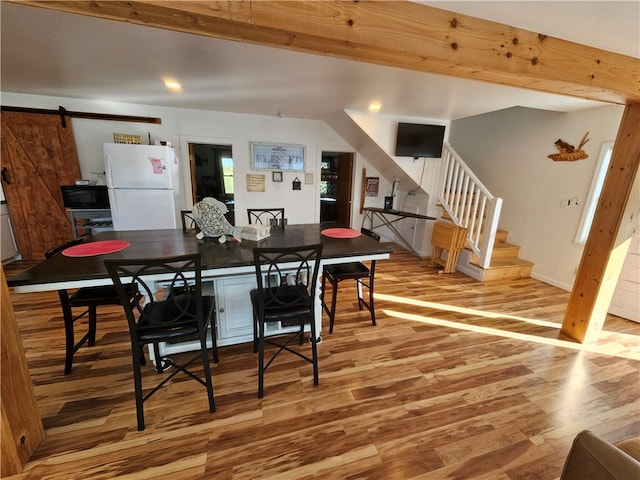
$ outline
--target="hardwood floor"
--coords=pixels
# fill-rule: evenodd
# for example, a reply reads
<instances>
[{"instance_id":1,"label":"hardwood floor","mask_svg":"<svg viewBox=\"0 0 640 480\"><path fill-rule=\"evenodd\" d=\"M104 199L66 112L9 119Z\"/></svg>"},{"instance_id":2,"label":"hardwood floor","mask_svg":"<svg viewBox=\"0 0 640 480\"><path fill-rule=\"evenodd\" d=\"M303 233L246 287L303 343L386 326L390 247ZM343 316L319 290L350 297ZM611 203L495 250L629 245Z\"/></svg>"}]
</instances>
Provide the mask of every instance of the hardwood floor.
<instances>
[{"instance_id":1,"label":"hardwood floor","mask_svg":"<svg viewBox=\"0 0 640 480\"><path fill-rule=\"evenodd\" d=\"M282 355L265 376L265 399L257 399L256 359L249 344L220 348L220 363L212 367L217 411L209 414L205 388L181 374L145 404L146 431L137 432L128 335L120 307L100 308L97 345L79 349L72 374L63 375L64 338L57 294L11 294L46 432L45 439L17 479L403 479L557 480L574 436L587 428L613 442L640 434L640 325L609 315L598 344L583 347L558 335L569 293L532 279L480 283L459 273L440 274L425 261L397 247L390 260L378 262L376 274L377 327L372 327L367 311L358 312L354 286L342 284L334 334L325 333L320 349L320 386L313 388L311 366L292 355ZM155 380L157 376L148 365L144 380Z\"/></svg>"}]
</instances>

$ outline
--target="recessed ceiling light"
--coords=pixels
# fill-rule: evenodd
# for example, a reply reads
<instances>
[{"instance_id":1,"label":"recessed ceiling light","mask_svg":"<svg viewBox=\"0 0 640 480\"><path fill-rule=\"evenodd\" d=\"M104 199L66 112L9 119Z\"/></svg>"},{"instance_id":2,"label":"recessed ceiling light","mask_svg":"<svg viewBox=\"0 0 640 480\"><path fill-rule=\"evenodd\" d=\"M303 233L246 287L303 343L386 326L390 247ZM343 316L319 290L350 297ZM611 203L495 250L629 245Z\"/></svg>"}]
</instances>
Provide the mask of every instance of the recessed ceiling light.
<instances>
[{"instance_id":1,"label":"recessed ceiling light","mask_svg":"<svg viewBox=\"0 0 640 480\"><path fill-rule=\"evenodd\" d=\"M369 111L372 112L379 112L381 108L381 106L380 102L374 101L375 102L371 102L369 106Z\"/></svg>"},{"instance_id":2,"label":"recessed ceiling light","mask_svg":"<svg viewBox=\"0 0 640 480\"><path fill-rule=\"evenodd\" d=\"M170 79L165 79L164 82L165 86L169 89L173 91L180 91L182 88L180 83L174 80Z\"/></svg>"}]
</instances>

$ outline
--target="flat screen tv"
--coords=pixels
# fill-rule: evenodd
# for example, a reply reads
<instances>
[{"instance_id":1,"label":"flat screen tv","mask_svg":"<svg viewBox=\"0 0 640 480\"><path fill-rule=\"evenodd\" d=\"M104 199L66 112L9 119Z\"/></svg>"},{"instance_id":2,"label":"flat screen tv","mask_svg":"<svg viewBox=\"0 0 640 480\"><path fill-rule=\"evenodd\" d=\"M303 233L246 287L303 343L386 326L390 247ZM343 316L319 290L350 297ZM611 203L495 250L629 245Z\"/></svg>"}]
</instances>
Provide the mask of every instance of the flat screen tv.
<instances>
[{"instance_id":1,"label":"flat screen tv","mask_svg":"<svg viewBox=\"0 0 640 480\"><path fill-rule=\"evenodd\" d=\"M396 142L395 156L410 157L417 158L421 157L430 158L440 158L442 155L445 127L441 125L436 125L405 123L398 123Z\"/></svg>"}]
</instances>

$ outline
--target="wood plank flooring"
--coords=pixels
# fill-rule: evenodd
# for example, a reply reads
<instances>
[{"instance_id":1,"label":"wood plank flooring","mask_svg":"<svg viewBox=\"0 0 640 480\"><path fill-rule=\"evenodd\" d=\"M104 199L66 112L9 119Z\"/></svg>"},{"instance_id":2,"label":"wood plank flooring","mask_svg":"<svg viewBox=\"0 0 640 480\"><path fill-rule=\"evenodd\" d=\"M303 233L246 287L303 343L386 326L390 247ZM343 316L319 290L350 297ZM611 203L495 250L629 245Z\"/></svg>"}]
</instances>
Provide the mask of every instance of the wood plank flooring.
<instances>
[{"instance_id":1,"label":"wood plank flooring","mask_svg":"<svg viewBox=\"0 0 640 480\"><path fill-rule=\"evenodd\" d=\"M461 274L439 274L426 259L418 259L395 245L391 260L378 262L376 281L378 325L373 327L366 312L358 312L354 286L342 284L334 334L325 333L320 352L320 386L313 388L311 366L292 355L282 355L265 376L265 399L257 399L256 359L249 344L220 348L220 363L212 367L217 411L209 414L205 389L181 374L145 404L146 431L137 432L128 333L119 307L100 308L97 346L80 348L71 375L63 375L63 331L57 294L11 294L47 436L16 480L63 479L392 479L428 479L557 480L574 436L588 428L612 442L640 434L640 325L609 315L598 344L582 346L561 337L559 332L569 293L532 279L480 283ZM149 366L144 378L145 385L158 378ZM18 266L6 266L7 275Z\"/></svg>"}]
</instances>

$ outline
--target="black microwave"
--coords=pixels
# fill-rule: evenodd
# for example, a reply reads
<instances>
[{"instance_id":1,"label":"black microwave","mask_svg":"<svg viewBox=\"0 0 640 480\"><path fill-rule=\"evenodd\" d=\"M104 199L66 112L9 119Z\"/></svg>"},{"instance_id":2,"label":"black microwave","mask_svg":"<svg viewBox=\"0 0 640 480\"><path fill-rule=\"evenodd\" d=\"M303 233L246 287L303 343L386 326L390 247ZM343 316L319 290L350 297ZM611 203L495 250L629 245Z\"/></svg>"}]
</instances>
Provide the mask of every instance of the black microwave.
<instances>
[{"instance_id":1,"label":"black microwave","mask_svg":"<svg viewBox=\"0 0 640 480\"><path fill-rule=\"evenodd\" d=\"M109 209L110 207L107 187L102 185L73 185L69 186L60 186L64 208L81 209Z\"/></svg>"}]
</instances>

